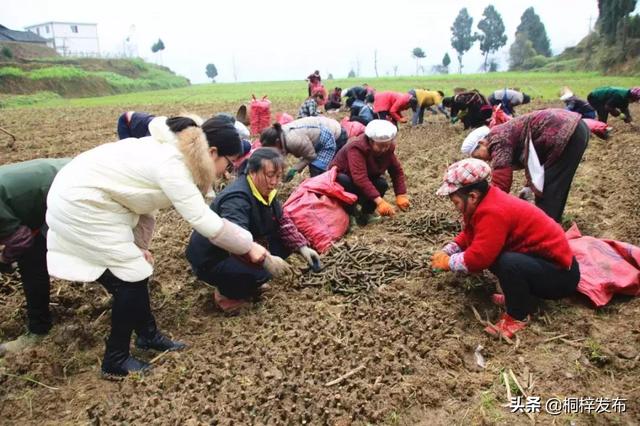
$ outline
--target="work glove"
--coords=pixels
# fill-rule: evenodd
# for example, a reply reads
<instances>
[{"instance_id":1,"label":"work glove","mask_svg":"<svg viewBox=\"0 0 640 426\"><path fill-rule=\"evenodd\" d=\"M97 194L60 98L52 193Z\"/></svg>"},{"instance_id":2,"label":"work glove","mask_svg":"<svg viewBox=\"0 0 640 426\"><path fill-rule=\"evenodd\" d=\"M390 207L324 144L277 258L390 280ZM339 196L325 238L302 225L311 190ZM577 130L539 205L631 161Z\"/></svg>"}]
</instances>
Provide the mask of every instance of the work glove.
<instances>
[{"instance_id":1,"label":"work glove","mask_svg":"<svg viewBox=\"0 0 640 426\"><path fill-rule=\"evenodd\" d=\"M400 123L407 123L408 121L408 119L404 117L401 118L397 121Z\"/></svg>"},{"instance_id":2,"label":"work glove","mask_svg":"<svg viewBox=\"0 0 640 426\"><path fill-rule=\"evenodd\" d=\"M452 125L453 124L454 124L458 122L459 118L460 117L455 116L457 117L451 117L450 121Z\"/></svg>"},{"instance_id":3,"label":"work glove","mask_svg":"<svg viewBox=\"0 0 640 426\"><path fill-rule=\"evenodd\" d=\"M381 216L387 216L391 217L395 215L395 211L392 205L391 205L387 202L383 200L377 207L376 210Z\"/></svg>"},{"instance_id":4,"label":"work glove","mask_svg":"<svg viewBox=\"0 0 640 426\"><path fill-rule=\"evenodd\" d=\"M149 250L145 249L140 249L145 259L150 265L154 265L154 258L152 254Z\"/></svg>"},{"instance_id":5,"label":"work glove","mask_svg":"<svg viewBox=\"0 0 640 426\"><path fill-rule=\"evenodd\" d=\"M297 170L294 168L290 168L287 172L284 179L283 178L284 182L289 182L294 178L297 173Z\"/></svg>"},{"instance_id":6,"label":"work glove","mask_svg":"<svg viewBox=\"0 0 640 426\"><path fill-rule=\"evenodd\" d=\"M410 202L408 197L406 194L396 195L396 204L399 209L403 211L406 211L410 206Z\"/></svg>"},{"instance_id":7,"label":"work glove","mask_svg":"<svg viewBox=\"0 0 640 426\"><path fill-rule=\"evenodd\" d=\"M319 272L322 267L319 254L311 248L307 246L304 246L299 249L299 252L304 259L305 259L311 268L315 272Z\"/></svg>"},{"instance_id":8,"label":"work glove","mask_svg":"<svg viewBox=\"0 0 640 426\"><path fill-rule=\"evenodd\" d=\"M518 197L524 200L530 200L534 198L534 195L532 190L528 187L523 187L518 194Z\"/></svg>"},{"instance_id":9,"label":"work glove","mask_svg":"<svg viewBox=\"0 0 640 426\"><path fill-rule=\"evenodd\" d=\"M264 261L263 266L274 278L278 278L293 274L293 269L285 260L280 257L272 255L267 253L266 257Z\"/></svg>"},{"instance_id":10,"label":"work glove","mask_svg":"<svg viewBox=\"0 0 640 426\"><path fill-rule=\"evenodd\" d=\"M449 262L450 256L443 251L438 251L432 256L431 261L431 265L432 269L437 270L448 271L450 270L449 266Z\"/></svg>"}]
</instances>

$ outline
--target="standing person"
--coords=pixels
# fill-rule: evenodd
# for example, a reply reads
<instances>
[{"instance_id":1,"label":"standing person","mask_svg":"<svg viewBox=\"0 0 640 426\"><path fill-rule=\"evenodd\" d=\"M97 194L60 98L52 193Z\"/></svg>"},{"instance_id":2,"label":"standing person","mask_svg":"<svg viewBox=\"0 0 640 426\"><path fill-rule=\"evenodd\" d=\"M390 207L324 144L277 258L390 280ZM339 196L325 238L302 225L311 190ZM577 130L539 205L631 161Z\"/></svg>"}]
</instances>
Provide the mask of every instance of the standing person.
<instances>
[{"instance_id":1,"label":"standing person","mask_svg":"<svg viewBox=\"0 0 640 426\"><path fill-rule=\"evenodd\" d=\"M410 206L403 169L395 153L395 138L397 134L397 127L386 120L373 120L366 126L364 134L353 138L337 155L329 167L337 166L338 172L337 181L343 186L345 190L358 196L358 203L362 208L358 214L355 204L346 208L350 216L351 226L357 221L362 225L378 222L381 216L394 216L396 210L383 198L389 186L384 176L387 171L391 177L396 198L396 206L403 211L407 210ZM381 215L376 216L374 211Z\"/></svg>"},{"instance_id":2,"label":"standing person","mask_svg":"<svg viewBox=\"0 0 640 426\"><path fill-rule=\"evenodd\" d=\"M310 98L313 93L315 88L321 85L321 78L319 70L315 70L313 73L308 76L307 75L306 81L308 81L308 95Z\"/></svg>"},{"instance_id":3,"label":"standing person","mask_svg":"<svg viewBox=\"0 0 640 426\"><path fill-rule=\"evenodd\" d=\"M502 110L507 114L511 115L515 115L515 106L527 104L531 101L530 96L524 93L514 89L508 89L506 88L497 90L490 94L488 98L489 103L493 106L501 105Z\"/></svg>"},{"instance_id":4,"label":"standing person","mask_svg":"<svg viewBox=\"0 0 640 426\"><path fill-rule=\"evenodd\" d=\"M592 119L596 119L596 112L594 108L586 101L581 99L574 95L567 87L563 92L560 98L565 104L565 108L566 110L580 114L583 118Z\"/></svg>"},{"instance_id":5,"label":"standing person","mask_svg":"<svg viewBox=\"0 0 640 426\"><path fill-rule=\"evenodd\" d=\"M413 113L412 122L412 126L424 123L424 111L434 106L438 107L439 111L448 116L448 115L442 106L442 101L444 97L444 93L441 91L434 91L419 89L415 89L408 92L416 98L416 104L412 107Z\"/></svg>"},{"instance_id":6,"label":"standing person","mask_svg":"<svg viewBox=\"0 0 640 426\"><path fill-rule=\"evenodd\" d=\"M276 197L278 186L282 183L284 159L277 150L266 148L259 148L249 157L246 175L241 176L218 194L210 207L216 214L250 232L254 241L262 245L272 253L285 259L293 252L299 252L310 266L319 267L320 258L316 251L310 248L308 242L288 217L283 215L282 208ZM224 249L211 244L209 239L194 231L191 236L186 252L187 257L196 276L201 280L217 287L214 294L216 302L221 309L227 312L234 311L244 306L259 295L262 286L272 278L271 274L264 268L251 265Z\"/></svg>"},{"instance_id":7,"label":"standing person","mask_svg":"<svg viewBox=\"0 0 640 426\"><path fill-rule=\"evenodd\" d=\"M102 371L105 376L126 376L129 372L146 372L150 365L131 356L129 350L131 335L136 330L136 347L161 351L182 349L187 345L170 339L159 331L150 307L148 280L153 271L153 259L149 246L155 222L154 213L159 209L172 206L195 229L215 244L256 264L263 264L268 269L282 264L282 259L272 258L262 246L254 243L249 232L218 216L208 208L202 196L210 191L215 179L223 174L240 152L241 144L237 131L229 121L221 118L210 118L200 128L192 118L177 117L166 120L166 131L141 139L130 139L101 145L77 156L58 173L48 193L46 220L49 230L47 237L47 262L50 275L64 280L85 282L98 281L113 295L111 329L102 363Z\"/></svg>"},{"instance_id":8,"label":"standing person","mask_svg":"<svg viewBox=\"0 0 640 426\"><path fill-rule=\"evenodd\" d=\"M560 224L573 178L588 144L590 132L580 115L560 109L547 109L532 112L512 119L504 124L498 125L490 129L486 127L480 128L470 133L463 143L461 149L463 153L490 163L492 170L492 184L509 194L512 183L513 169L524 169L527 177L527 186L521 192L522 198L532 191L536 194L535 204ZM538 160L532 157L529 137Z\"/></svg>"},{"instance_id":9,"label":"standing person","mask_svg":"<svg viewBox=\"0 0 640 426\"><path fill-rule=\"evenodd\" d=\"M406 123L407 119L401 115L403 110L415 107L417 101L415 96L409 93L404 93L388 91L384 92L376 93L374 99L374 112L378 115L380 119L385 119L390 120L393 124Z\"/></svg>"},{"instance_id":10,"label":"standing person","mask_svg":"<svg viewBox=\"0 0 640 426\"><path fill-rule=\"evenodd\" d=\"M325 111L335 110L339 110L342 105L341 101L342 95L342 89L339 87L335 87L331 94L329 94L328 100L325 106Z\"/></svg>"},{"instance_id":11,"label":"standing person","mask_svg":"<svg viewBox=\"0 0 640 426\"><path fill-rule=\"evenodd\" d=\"M493 111L485 97L479 91L473 90L460 92L451 97L445 97L443 100L443 106L450 109L451 123L455 123L459 120L463 121L464 129L475 128L486 125L490 119Z\"/></svg>"},{"instance_id":12,"label":"standing person","mask_svg":"<svg viewBox=\"0 0 640 426\"><path fill-rule=\"evenodd\" d=\"M562 228L540 210L528 203L489 185L491 169L487 163L476 159L465 159L450 166L445 174L443 183L436 193L442 196L448 196L463 219L464 229L454 240L432 256L433 269L466 273L477 273L488 269L497 276L504 295L494 295L493 302L506 304L506 312L496 324L486 327L485 331L493 335L500 335L510 338L525 327L535 309L535 298L560 299L574 294L580 279L580 270Z\"/></svg>"},{"instance_id":13,"label":"standing person","mask_svg":"<svg viewBox=\"0 0 640 426\"><path fill-rule=\"evenodd\" d=\"M121 114L117 123L117 131L119 140L130 138L140 138L150 136L149 127L150 123L156 116L143 112L128 111Z\"/></svg>"},{"instance_id":14,"label":"standing person","mask_svg":"<svg viewBox=\"0 0 640 426\"><path fill-rule=\"evenodd\" d=\"M0 243L3 247L0 251L0 272L12 274L16 262L25 294L27 309L27 333L12 341L0 344L0 356L8 352L15 353L39 342L49 331L52 325L49 307L50 289L50 278L47 271L46 254L46 233L45 218L47 194L55 176L71 159L40 159L0 166Z\"/></svg>"},{"instance_id":15,"label":"standing person","mask_svg":"<svg viewBox=\"0 0 640 426\"><path fill-rule=\"evenodd\" d=\"M629 89L618 87L605 86L594 89L587 97L588 102L597 112L599 121L606 123L610 114L615 117L619 117L627 123L631 123L632 119L628 106L630 102L635 102L640 101L640 87L636 87Z\"/></svg>"},{"instance_id":16,"label":"standing person","mask_svg":"<svg viewBox=\"0 0 640 426\"><path fill-rule=\"evenodd\" d=\"M330 129L321 125L308 124L298 119L284 126L276 123L262 132L260 140L262 146L276 148L284 157L289 153L300 160L287 171L284 181L289 182L294 178L296 174L300 173L308 166L311 177L324 173L335 155L337 147L334 135Z\"/></svg>"},{"instance_id":17,"label":"standing person","mask_svg":"<svg viewBox=\"0 0 640 426\"><path fill-rule=\"evenodd\" d=\"M298 116L297 118L310 117L316 116L321 113L319 110L318 105L322 103L324 99L323 93L319 92L314 92L310 97L306 99L299 109Z\"/></svg>"}]
</instances>

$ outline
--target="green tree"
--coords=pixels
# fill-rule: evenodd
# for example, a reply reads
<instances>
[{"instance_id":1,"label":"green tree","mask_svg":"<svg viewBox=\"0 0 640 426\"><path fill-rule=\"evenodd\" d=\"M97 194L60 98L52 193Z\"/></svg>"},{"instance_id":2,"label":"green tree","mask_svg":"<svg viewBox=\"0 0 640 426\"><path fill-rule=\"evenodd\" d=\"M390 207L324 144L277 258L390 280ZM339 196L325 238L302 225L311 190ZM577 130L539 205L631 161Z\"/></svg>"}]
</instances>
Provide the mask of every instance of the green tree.
<instances>
[{"instance_id":1,"label":"green tree","mask_svg":"<svg viewBox=\"0 0 640 426\"><path fill-rule=\"evenodd\" d=\"M509 51L510 61L510 70L514 70L521 69L524 63L529 59L536 56L536 51L533 47L533 44L524 33L516 33L516 38L514 42L510 47Z\"/></svg>"},{"instance_id":2,"label":"green tree","mask_svg":"<svg viewBox=\"0 0 640 426\"><path fill-rule=\"evenodd\" d=\"M452 34L451 45L456 51L459 64L459 73L461 73L463 67L462 62L463 55L468 51L476 40L475 36L471 32L473 22L473 18L469 16L468 12L466 8L462 8L456 18L451 28Z\"/></svg>"},{"instance_id":3,"label":"green tree","mask_svg":"<svg viewBox=\"0 0 640 426\"><path fill-rule=\"evenodd\" d=\"M215 83L215 79L218 75L218 72L216 67L213 63L209 63L206 67L206 73L207 77L211 79L213 83Z\"/></svg>"},{"instance_id":4,"label":"green tree","mask_svg":"<svg viewBox=\"0 0 640 426\"><path fill-rule=\"evenodd\" d=\"M417 47L412 50L412 56L416 61L416 75L420 74L419 73L420 67L420 60L426 57L426 54L422 48L418 47Z\"/></svg>"},{"instance_id":5,"label":"green tree","mask_svg":"<svg viewBox=\"0 0 640 426\"><path fill-rule=\"evenodd\" d=\"M549 57L551 56L551 52L549 39L547 35L545 27L540 18L535 12L533 6L526 9L521 17L521 21L516 30L516 35L520 33L525 35L532 43L533 47L538 54Z\"/></svg>"},{"instance_id":6,"label":"green tree","mask_svg":"<svg viewBox=\"0 0 640 426\"><path fill-rule=\"evenodd\" d=\"M488 69L488 57L490 53L496 51L505 45L507 41L507 37L505 34L505 27L501 16L494 7L493 5L488 5L483 12L483 17L478 23L478 28L482 33L477 35L480 45L480 49L484 56L484 63L483 68L486 72Z\"/></svg>"},{"instance_id":7,"label":"green tree","mask_svg":"<svg viewBox=\"0 0 640 426\"><path fill-rule=\"evenodd\" d=\"M444 56L442 60L442 66L443 66L448 69L449 66L451 62L450 56L448 55L448 51Z\"/></svg>"},{"instance_id":8,"label":"green tree","mask_svg":"<svg viewBox=\"0 0 640 426\"><path fill-rule=\"evenodd\" d=\"M599 15L597 25L600 34L604 36L606 41L612 45L618 38L619 32L626 39L626 17L636 8L636 0L598 0Z\"/></svg>"}]
</instances>

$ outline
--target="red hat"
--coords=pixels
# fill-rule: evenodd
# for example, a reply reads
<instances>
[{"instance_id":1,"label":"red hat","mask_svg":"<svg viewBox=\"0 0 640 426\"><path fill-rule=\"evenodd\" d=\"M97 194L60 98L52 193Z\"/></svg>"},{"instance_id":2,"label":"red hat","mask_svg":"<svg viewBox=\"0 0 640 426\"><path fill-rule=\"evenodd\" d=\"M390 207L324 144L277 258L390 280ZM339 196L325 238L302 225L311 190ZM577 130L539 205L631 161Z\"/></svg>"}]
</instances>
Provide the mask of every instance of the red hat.
<instances>
[{"instance_id":1,"label":"red hat","mask_svg":"<svg viewBox=\"0 0 640 426\"><path fill-rule=\"evenodd\" d=\"M491 175L491 167L485 162L481 160L472 158L468 158L457 162L448 167L443 178L443 183L435 194L443 196L452 194L461 188L484 180L489 180Z\"/></svg>"}]
</instances>

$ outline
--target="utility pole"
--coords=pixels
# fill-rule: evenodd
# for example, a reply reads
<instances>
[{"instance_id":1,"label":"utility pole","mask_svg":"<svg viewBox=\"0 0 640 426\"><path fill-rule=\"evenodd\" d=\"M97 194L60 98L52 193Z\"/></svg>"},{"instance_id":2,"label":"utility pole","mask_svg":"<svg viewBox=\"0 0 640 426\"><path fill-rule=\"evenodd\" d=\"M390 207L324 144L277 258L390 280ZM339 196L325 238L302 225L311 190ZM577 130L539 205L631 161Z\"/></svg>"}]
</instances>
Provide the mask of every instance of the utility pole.
<instances>
[{"instance_id":1,"label":"utility pole","mask_svg":"<svg viewBox=\"0 0 640 426\"><path fill-rule=\"evenodd\" d=\"M376 77L377 79L379 75L378 76L377 59L377 50L378 49L374 50L374 69Z\"/></svg>"}]
</instances>

